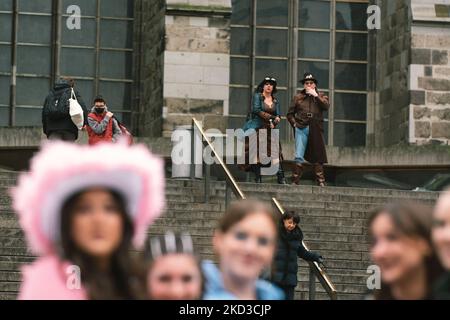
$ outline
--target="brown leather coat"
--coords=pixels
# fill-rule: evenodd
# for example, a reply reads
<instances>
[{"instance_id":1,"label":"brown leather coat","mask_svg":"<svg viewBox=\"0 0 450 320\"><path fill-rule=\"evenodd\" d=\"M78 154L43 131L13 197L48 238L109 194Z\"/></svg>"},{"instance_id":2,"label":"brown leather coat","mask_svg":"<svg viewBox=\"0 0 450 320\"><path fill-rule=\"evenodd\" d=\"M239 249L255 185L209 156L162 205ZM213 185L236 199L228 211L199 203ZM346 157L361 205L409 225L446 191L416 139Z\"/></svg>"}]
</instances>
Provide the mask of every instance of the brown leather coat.
<instances>
[{"instance_id":1,"label":"brown leather coat","mask_svg":"<svg viewBox=\"0 0 450 320\"><path fill-rule=\"evenodd\" d=\"M324 135L323 122L323 112L330 108L328 97L321 93L320 92L318 98L306 94L304 89L293 98L292 102L287 114L287 119L294 129L294 136L295 134L295 126L302 128L309 126L308 144L305 153L305 159L311 163L316 163L323 164L328 162L326 153Z\"/></svg>"},{"instance_id":2,"label":"brown leather coat","mask_svg":"<svg viewBox=\"0 0 450 320\"><path fill-rule=\"evenodd\" d=\"M306 94L305 90L303 90L294 97L292 101L289 109L287 115L287 119L291 125L291 126L295 127L295 123L299 128L305 128L310 124L311 118L307 116L310 114L314 118L320 121L323 120L323 111L327 111L330 107L328 97L321 93L320 92L318 97L314 97Z\"/></svg>"}]
</instances>

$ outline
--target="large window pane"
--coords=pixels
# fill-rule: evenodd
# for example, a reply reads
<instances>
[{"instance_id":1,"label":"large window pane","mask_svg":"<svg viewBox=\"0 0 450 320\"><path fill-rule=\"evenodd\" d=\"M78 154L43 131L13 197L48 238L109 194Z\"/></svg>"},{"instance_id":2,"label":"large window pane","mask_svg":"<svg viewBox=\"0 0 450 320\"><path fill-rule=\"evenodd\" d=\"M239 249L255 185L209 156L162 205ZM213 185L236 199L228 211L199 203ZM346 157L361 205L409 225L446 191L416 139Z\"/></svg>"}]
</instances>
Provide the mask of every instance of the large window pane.
<instances>
[{"instance_id":1,"label":"large window pane","mask_svg":"<svg viewBox=\"0 0 450 320\"><path fill-rule=\"evenodd\" d=\"M101 3L101 16L106 17L127 17L132 18L133 16L133 0L102 0Z\"/></svg>"},{"instance_id":2,"label":"large window pane","mask_svg":"<svg viewBox=\"0 0 450 320\"><path fill-rule=\"evenodd\" d=\"M10 101L9 102L10 95L9 95L11 79L9 76L0 76L0 93L1 91L0 98L0 105L9 105Z\"/></svg>"},{"instance_id":3,"label":"large window pane","mask_svg":"<svg viewBox=\"0 0 450 320\"><path fill-rule=\"evenodd\" d=\"M24 46L20 45L17 49L17 60L18 58L17 69L18 73L48 75L51 73L51 47L46 47Z\"/></svg>"},{"instance_id":4,"label":"large window pane","mask_svg":"<svg viewBox=\"0 0 450 320\"><path fill-rule=\"evenodd\" d=\"M94 50L90 49L66 48L61 48L61 72L68 76L82 76L95 77L95 54ZM113 68L116 67L112 65L109 67Z\"/></svg>"},{"instance_id":5,"label":"large window pane","mask_svg":"<svg viewBox=\"0 0 450 320\"><path fill-rule=\"evenodd\" d=\"M288 9L289 1L283 0L257 0L257 17L256 21L257 25L270 26L287 26L288 22Z\"/></svg>"},{"instance_id":6,"label":"large window pane","mask_svg":"<svg viewBox=\"0 0 450 320\"><path fill-rule=\"evenodd\" d=\"M129 83L115 82L111 82L101 81L99 87L99 93L104 97L107 102L107 104L110 108L114 108L122 110L127 110L131 109L131 84Z\"/></svg>"},{"instance_id":7,"label":"large window pane","mask_svg":"<svg viewBox=\"0 0 450 320\"><path fill-rule=\"evenodd\" d=\"M9 108L7 107L1 107L0 105L0 127L4 127L9 125Z\"/></svg>"},{"instance_id":8,"label":"large window pane","mask_svg":"<svg viewBox=\"0 0 450 320\"><path fill-rule=\"evenodd\" d=\"M102 50L100 54L100 73L101 77L113 78L122 79L130 79L132 75L132 52L124 52L108 51Z\"/></svg>"},{"instance_id":9,"label":"large window pane","mask_svg":"<svg viewBox=\"0 0 450 320\"><path fill-rule=\"evenodd\" d=\"M330 29L330 2L326 2L315 0L310 0L306 1L304 0L300 0L299 7L299 26L302 28L315 28Z\"/></svg>"},{"instance_id":10,"label":"large window pane","mask_svg":"<svg viewBox=\"0 0 450 320\"><path fill-rule=\"evenodd\" d=\"M231 87L230 90L230 108L229 113L231 114L242 115L246 115L249 111L250 105L250 101L252 92L250 88L237 88Z\"/></svg>"},{"instance_id":11,"label":"large window pane","mask_svg":"<svg viewBox=\"0 0 450 320\"><path fill-rule=\"evenodd\" d=\"M314 74L314 75L318 81L318 88L329 89L329 62L321 62L303 61L299 61L298 66L298 77L299 81L303 79L303 77L306 72L310 72ZM299 83L298 85L300 89L303 84Z\"/></svg>"},{"instance_id":12,"label":"large window pane","mask_svg":"<svg viewBox=\"0 0 450 320\"><path fill-rule=\"evenodd\" d=\"M280 30L260 29L256 29L256 55L261 56L272 56L283 57L287 56L287 30Z\"/></svg>"},{"instance_id":13,"label":"large window pane","mask_svg":"<svg viewBox=\"0 0 450 320\"><path fill-rule=\"evenodd\" d=\"M41 78L35 78L17 77L17 92L23 94L17 94L16 98L18 105L35 106L42 106L48 93L50 89L50 83L49 79Z\"/></svg>"},{"instance_id":14,"label":"large window pane","mask_svg":"<svg viewBox=\"0 0 450 320\"><path fill-rule=\"evenodd\" d=\"M335 88L339 90L354 90L363 91L367 90L367 81L366 77L367 73L367 64L355 64L335 63Z\"/></svg>"},{"instance_id":15,"label":"large window pane","mask_svg":"<svg viewBox=\"0 0 450 320\"><path fill-rule=\"evenodd\" d=\"M287 60L259 59L256 59L256 68L255 73L256 77L255 81L259 84L266 76L272 76L276 78L279 86L286 87L287 85Z\"/></svg>"},{"instance_id":16,"label":"large window pane","mask_svg":"<svg viewBox=\"0 0 450 320\"><path fill-rule=\"evenodd\" d=\"M239 84L248 85L250 82L250 69L251 65L250 63L250 59L246 58L236 58L232 57L231 62L230 83L235 84Z\"/></svg>"},{"instance_id":17,"label":"large window pane","mask_svg":"<svg viewBox=\"0 0 450 320\"><path fill-rule=\"evenodd\" d=\"M347 147L365 146L366 134L366 124L345 123L335 122L334 125L334 146Z\"/></svg>"},{"instance_id":18,"label":"large window pane","mask_svg":"<svg viewBox=\"0 0 450 320\"><path fill-rule=\"evenodd\" d=\"M367 60L367 34L362 34L342 33L336 32L336 47L335 51L336 53L336 59L341 60Z\"/></svg>"},{"instance_id":19,"label":"large window pane","mask_svg":"<svg viewBox=\"0 0 450 320\"><path fill-rule=\"evenodd\" d=\"M78 80L78 78L75 82L75 88L78 92L80 95L82 100L86 105L89 111L93 104L94 94L94 82L89 80Z\"/></svg>"},{"instance_id":20,"label":"large window pane","mask_svg":"<svg viewBox=\"0 0 450 320\"><path fill-rule=\"evenodd\" d=\"M251 4L252 0L232 0L232 11L231 22L232 24L241 25L249 25L250 23L251 11Z\"/></svg>"},{"instance_id":21,"label":"large window pane","mask_svg":"<svg viewBox=\"0 0 450 320\"><path fill-rule=\"evenodd\" d=\"M288 108L290 98L287 95L287 90L283 90L279 90L278 91L275 96L279 100L280 106L280 112L282 116L286 116Z\"/></svg>"},{"instance_id":22,"label":"large window pane","mask_svg":"<svg viewBox=\"0 0 450 320\"><path fill-rule=\"evenodd\" d=\"M1 0L0 3L0 11L12 11L13 9L13 4L12 6L13 0Z\"/></svg>"},{"instance_id":23,"label":"large window pane","mask_svg":"<svg viewBox=\"0 0 450 320\"><path fill-rule=\"evenodd\" d=\"M37 0L32 1L28 0L19 0L18 5L20 13L21 12L43 13L51 13L52 9L52 0L41 0L35 1Z\"/></svg>"},{"instance_id":24,"label":"large window pane","mask_svg":"<svg viewBox=\"0 0 450 320\"><path fill-rule=\"evenodd\" d=\"M96 23L94 19L87 18L81 18L81 29L70 30L67 28L62 28L62 37L61 41L63 45L91 46L96 46Z\"/></svg>"},{"instance_id":25,"label":"large window pane","mask_svg":"<svg viewBox=\"0 0 450 320\"><path fill-rule=\"evenodd\" d=\"M76 5L80 7L81 11L81 16L96 16L97 5L97 1L95 0L63 0L63 13L67 13L67 8L72 5ZM83 20L82 24L85 21Z\"/></svg>"},{"instance_id":26,"label":"large window pane","mask_svg":"<svg viewBox=\"0 0 450 320\"><path fill-rule=\"evenodd\" d=\"M358 3L340 3L340 2L336 4L336 30L367 30L367 12L368 4Z\"/></svg>"},{"instance_id":27,"label":"large window pane","mask_svg":"<svg viewBox=\"0 0 450 320\"><path fill-rule=\"evenodd\" d=\"M29 43L46 44L50 44L51 40L51 16L39 16L23 15L19 15L18 38L18 42Z\"/></svg>"},{"instance_id":28,"label":"large window pane","mask_svg":"<svg viewBox=\"0 0 450 320\"><path fill-rule=\"evenodd\" d=\"M312 58L327 59L329 58L330 42L330 34L326 32L306 32L299 32L299 58Z\"/></svg>"},{"instance_id":29,"label":"large window pane","mask_svg":"<svg viewBox=\"0 0 450 320\"><path fill-rule=\"evenodd\" d=\"M0 45L0 72L10 72L11 70L11 46L7 45Z\"/></svg>"},{"instance_id":30,"label":"large window pane","mask_svg":"<svg viewBox=\"0 0 450 320\"><path fill-rule=\"evenodd\" d=\"M367 101L366 94L335 93L334 100L334 113L335 119L340 120L353 120L366 121L367 115Z\"/></svg>"},{"instance_id":31,"label":"large window pane","mask_svg":"<svg viewBox=\"0 0 450 320\"><path fill-rule=\"evenodd\" d=\"M15 122L16 126L38 126L42 125L42 109L32 108L24 108L18 107L15 109L16 115Z\"/></svg>"},{"instance_id":32,"label":"large window pane","mask_svg":"<svg viewBox=\"0 0 450 320\"><path fill-rule=\"evenodd\" d=\"M250 55L251 53L251 42L250 29L248 28L242 28L234 27L232 28L231 29L231 45L230 43L231 50L231 54L242 55Z\"/></svg>"},{"instance_id":33,"label":"large window pane","mask_svg":"<svg viewBox=\"0 0 450 320\"><path fill-rule=\"evenodd\" d=\"M122 48L132 48L133 44L133 21L128 21L108 20L102 19L100 28L101 32L100 36L101 40L101 47Z\"/></svg>"},{"instance_id":34,"label":"large window pane","mask_svg":"<svg viewBox=\"0 0 450 320\"><path fill-rule=\"evenodd\" d=\"M12 20L12 16L13 15L9 14L0 13L0 41L5 42L11 42L11 38Z\"/></svg>"}]
</instances>

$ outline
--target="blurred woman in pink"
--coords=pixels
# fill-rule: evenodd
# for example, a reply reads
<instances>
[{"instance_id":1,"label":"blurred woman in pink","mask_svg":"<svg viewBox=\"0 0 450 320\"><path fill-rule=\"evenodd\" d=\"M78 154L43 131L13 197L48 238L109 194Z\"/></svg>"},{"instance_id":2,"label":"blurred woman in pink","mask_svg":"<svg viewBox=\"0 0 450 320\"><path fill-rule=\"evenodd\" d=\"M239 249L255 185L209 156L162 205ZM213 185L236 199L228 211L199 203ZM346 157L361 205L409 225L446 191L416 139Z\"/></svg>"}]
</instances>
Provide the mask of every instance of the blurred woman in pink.
<instances>
[{"instance_id":1,"label":"blurred woman in pink","mask_svg":"<svg viewBox=\"0 0 450 320\"><path fill-rule=\"evenodd\" d=\"M138 248L143 245L148 225L161 214L164 206L164 177L162 161L153 155L143 146L129 146L123 143L113 144L103 144L93 147L56 142L44 145L42 150L32 161L30 173L21 174L17 187L12 190L13 205L20 218L20 222L32 251L40 257L30 265L23 267L23 276L19 299L136 299L145 298L145 284L143 271L131 255L132 247Z\"/></svg>"}]
</instances>

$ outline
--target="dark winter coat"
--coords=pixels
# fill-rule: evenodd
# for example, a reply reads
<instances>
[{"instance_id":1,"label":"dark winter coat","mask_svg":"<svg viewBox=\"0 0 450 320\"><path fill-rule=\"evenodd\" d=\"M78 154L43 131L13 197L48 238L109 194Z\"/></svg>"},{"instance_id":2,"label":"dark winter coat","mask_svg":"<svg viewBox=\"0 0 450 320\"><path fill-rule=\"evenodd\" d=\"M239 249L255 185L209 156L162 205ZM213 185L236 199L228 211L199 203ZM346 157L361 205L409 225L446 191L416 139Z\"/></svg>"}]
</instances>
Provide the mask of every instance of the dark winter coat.
<instances>
[{"instance_id":1,"label":"dark winter coat","mask_svg":"<svg viewBox=\"0 0 450 320\"><path fill-rule=\"evenodd\" d=\"M78 129L72 121L69 112L69 100L71 93L71 87L66 80L60 80L56 82L54 87L46 97L42 113L43 132L48 136L53 132L58 131L68 131L74 133L77 138L78 136ZM75 94L78 101L84 112L85 125L87 123L88 111L85 104L81 98L80 94L75 90ZM65 102L63 103L55 103L57 99Z\"/></svg>"},{"instance_id":2,"label":"dark winter coat","mask_svg":"<svg viewBox=\"0 0 450 320\"><path fill-rule=\"evenodd\" d=\"M450 272L440 278L434 286L432 295L433 299L440 300L450 300Z\"/></svg>"},{"instance_id":3,"label":"dark winter coat","mask_svg":"<svg viewBox=\"0 0 450 320\"><path fill-rule=\"evenodd\" d=\"M279 237L277 245L277 250L275 254L274 263L272 271L272 281L282 286L297 286L298 257L308 261L317 261L320 255L318 253L306 250L302 242L303 238L303 234L298 225L293 231L289 232L285 229L283 225L280 225L279 232Z\"/></svg>"}]
</instances>

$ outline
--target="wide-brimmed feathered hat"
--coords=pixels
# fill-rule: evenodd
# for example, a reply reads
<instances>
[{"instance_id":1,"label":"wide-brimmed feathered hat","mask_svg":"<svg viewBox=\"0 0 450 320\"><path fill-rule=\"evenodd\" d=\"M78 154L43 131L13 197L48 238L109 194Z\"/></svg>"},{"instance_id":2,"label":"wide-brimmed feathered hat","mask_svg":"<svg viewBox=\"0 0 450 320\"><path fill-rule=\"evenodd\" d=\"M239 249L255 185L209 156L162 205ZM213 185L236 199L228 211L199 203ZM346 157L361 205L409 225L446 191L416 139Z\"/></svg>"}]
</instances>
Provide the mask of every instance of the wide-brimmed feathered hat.
<instances>
[{"instance_id":1,"label":"wide-brimmed feathered hat","mask_svg":"<svg viewBox=\"0 0 450 320\"><path fill-rule=\"evenodd\" d=\"M317 80L312 73L308 72L304 74L304 78L300 81L303 85L306 81L314 81L314 82L317 86L318 82Z\"/></svg>"},{"instance_id":2,"label":"wide-brimmed feathered hat","mask_svg":"<svg viewBox=\"0 0 450 320\"><path fill-rule=\"evenodd\" d=\"M47 142L39 153L32 159L30 171L19 176L18 185L11 190L13 202L13 207L19 216L21 225L31 248L34 253L41 255L56 253L58 244L61 238L61 211L64 204L75 193L94 187L103 187L117 192L123 197L128 214L134 226L133 245L138 248L142 246L145 240L147 228L162 212L165 206L163 161L158 157L154 155L143 145L128 146L125 140L118 143L104 143L93 146L84 146L62 142Z\"/></svg>"}]
</instances>

